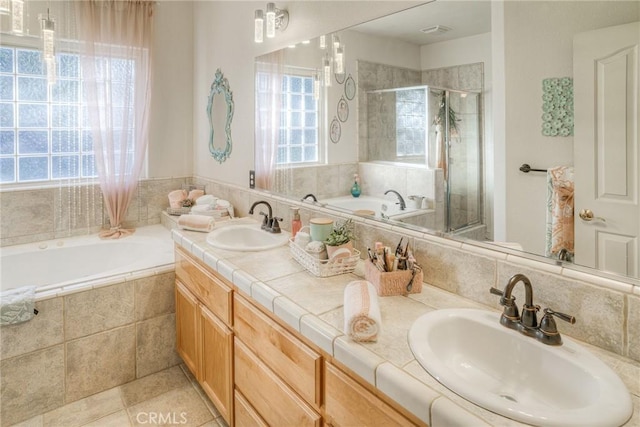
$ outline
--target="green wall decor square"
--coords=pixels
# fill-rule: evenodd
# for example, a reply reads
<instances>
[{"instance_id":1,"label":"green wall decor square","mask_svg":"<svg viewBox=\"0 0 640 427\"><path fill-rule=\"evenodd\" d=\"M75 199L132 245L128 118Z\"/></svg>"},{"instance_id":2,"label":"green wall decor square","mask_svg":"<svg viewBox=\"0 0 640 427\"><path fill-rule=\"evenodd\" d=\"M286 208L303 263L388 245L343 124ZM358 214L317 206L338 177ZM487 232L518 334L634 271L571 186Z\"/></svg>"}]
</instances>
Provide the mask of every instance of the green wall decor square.
<instances>
[{"instance_id":1,"label":"green wall decor square","mask_svg":"<svg viewBox=\"0 0 640 427\"><path fill-rule=\"evenodd\" d=\"M569 77L551 78L543 79L542 84L543 91L542 100L542 136L558 136L565 137L574 135L573 105L573 79Z\"/></svg>"}]
</instances>

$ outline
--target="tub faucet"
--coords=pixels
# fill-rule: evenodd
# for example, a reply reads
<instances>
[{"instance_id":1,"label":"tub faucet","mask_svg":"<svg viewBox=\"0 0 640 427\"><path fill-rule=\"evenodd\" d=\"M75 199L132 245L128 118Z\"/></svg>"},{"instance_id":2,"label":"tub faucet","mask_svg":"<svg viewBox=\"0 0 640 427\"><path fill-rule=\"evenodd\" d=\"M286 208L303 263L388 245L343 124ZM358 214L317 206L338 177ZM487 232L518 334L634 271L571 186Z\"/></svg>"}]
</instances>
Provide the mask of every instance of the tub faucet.
<instances>
[{"instance_id":1,"label":"tub faucet","mask_svg":"<svg viewBox=\"0 0 640 427\"><path fill-rule=\"evenodd\" d=\"M398 203L400 207L400 210L404 210L406 209L406 205L405 201L401 195L397 191L393 190L389 189L391 190L387 190L384 194L386 195L389 193L393 193L397 196L398 200Z\"/></svg>"},{"instance_id":2,"label":"tub faucet","mask_svg":"<svg viewBox=\"0 0 640 427\"><path fill-rule=\"evenodd\" d=\"M273 227L274 221L273 213L271 205L267 202L263 200L254 202L250 209L248 213L253 216L254 209L257 205L262 204L266 205L268 209L268 215L263 212L259 213L264 216L264 219L261 226L262 229L273 233L278 233L281 231L278 223L276 221L277 227Z\"/></svg>"},{"instance_id":3,"label":"tub faucet","mask_svg":"<svg viewBox=\"0 0 640 427\"><path fill-rule=\"evenodd\" d=\"M310 193L306 195L301 199L301 201L305 201L306 199L310 198L315 202L317 202L318 201L315 195L311 193Z\"/></svg>"},{"instance_id":4,"label":"tub faucet","mask_svg":"<svg viewBox=\"0 0 640 427\"><path fill-rule=\"evenodd\" d=\"M541 307L533 305L533 292L530 280L524 274L516 274L509 279L503 291L492 287L489 292L501 296L500 303L504 308L500 321L502 325L519 331L526 335L534 336L538 327L537 317L536 313ZM519 314L517 305L515 303L515 297L512 296L513 288L521 281L525 288L525 302L522 308L522 315Z\"/></svg>"}]
</instances>

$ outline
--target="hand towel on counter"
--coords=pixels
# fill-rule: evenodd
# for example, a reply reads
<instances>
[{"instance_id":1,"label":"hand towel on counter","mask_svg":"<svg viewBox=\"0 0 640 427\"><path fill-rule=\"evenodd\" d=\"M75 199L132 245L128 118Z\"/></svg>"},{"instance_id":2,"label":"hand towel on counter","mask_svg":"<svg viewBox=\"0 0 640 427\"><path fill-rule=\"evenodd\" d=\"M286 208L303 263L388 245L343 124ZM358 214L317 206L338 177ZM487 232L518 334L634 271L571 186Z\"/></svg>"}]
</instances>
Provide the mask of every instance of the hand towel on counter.
<instances>
[{"instance_id":1,"label":"hand towel on counter","mask_svg":"<svg viewBox=\"0 0 640 427\"><path fill-rule=\"evenodd\" d=\"M574 253L574 194L573 167L567 166L562 166L548 169L547 176L547 206L546 239L545 256L550 257L557 257L557 254L563 249L572 254Z\"/></svg>"},{"instance_id":2,"label":"hand towel on counter","mask_svg":"<svg viewBox=\"0 0 640 427\"><path fill-rule=\"evenodd\" d=\"M168 195L169 203L171 208L178 209L182 207L183 205L183 201L187 198L187 194L186 190L173 190L175 191L171 191Z\"/></svg>"},{"instance_id":3,"label":"hand towel on counter","mask_svg":"<svg viewBox=\"0 0 640 427\"><path fill-rule=\"evenodd\" d=\"M215 225L215 221L213 217L209 216L202 215L188 214L182 214L178 219L177 223L179 228L187 230L203 232L208 232L212 231Z\"/></svg>"},{"instance_id":4,"label":"hand towel on counter","mask_svg":"<svg viewBox=\"0 0 640 427\"><path fill-rule=\"evenodd\" d=\"M351 282L345 287L344 294L344 332L353 340L359 342L376 342L381 329L381 317L379 304L376 290L373 284L365 280L360 280Z\"/></svg>"},{"instance_id":5,"label":"hand towel on counter","mask_svg":"<svg viewBox=\"0 0 640 427\"><path fill-rule=\"evenodd\" d=\"M37 312L34 311L36 286L26 286L15 289L11 289L0 294L0 325L9 325L22 323L32 319Z\"/></svg>"},{"instance_id":6,"label":"hand towel on counter","mask_svg":"<svg viewBox=\"0 0 640 427\"><path fill-rule=\"evenodd\" d=\"M211 195L202 195L195 200L196 205L199 206L208 206L215 207L215 206L217 199L215 196Z\"/></svg>"}]
</instances>

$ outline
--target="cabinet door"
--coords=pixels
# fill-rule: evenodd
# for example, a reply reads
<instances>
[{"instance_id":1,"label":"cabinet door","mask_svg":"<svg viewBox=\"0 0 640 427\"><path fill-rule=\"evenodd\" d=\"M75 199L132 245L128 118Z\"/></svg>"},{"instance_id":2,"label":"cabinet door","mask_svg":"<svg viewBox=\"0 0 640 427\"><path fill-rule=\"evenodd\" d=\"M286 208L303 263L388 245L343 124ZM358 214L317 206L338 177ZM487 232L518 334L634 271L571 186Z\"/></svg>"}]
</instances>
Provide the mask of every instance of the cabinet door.
<instances>
[{"instance_id":1,"label":"cabinet door","mask_svg":"<svg viewBox=\"0 0 640 427\"><path fill-rule=\"evenodd\" d=\"M232 373L233 353L233 334L231 330L205 307L200 305L200 325L202 344L202 357L200 381L202 387L229 425L233 425L232 419L233 413L232 407L233 377Z\"/></svg>"},{"instance_id":2,"label":"cabinet door","mask_svg":"<svg viewBox=\"0 0 640 427\"><path fill-rule=\"evenodd\" d=\"M199 377L199 356L200 350L199 313L198 302L188 289L181 283L176 281L175 295L176 301L176 345L177 351L187 366L197 379Z\"/></svg>"},{"instance_id":3,"label":"cabinet door","mask_svg":"<svg viewBox=\"0 0 640 427\"><path fill-rule=\"evenodd\" d=\"M410 426L415 425L390 406L360 385L337 368L327 362L325 366L325 408L326 422L334 426Z\"/></svg>"},{"instance_id":4,"label":"cabinet door","mask_svg":"<svg viewBox=\"0 0 640 427\"><path fill-rule=\"evenodd\" d=\"M320 415L316 412L285 383L247 347L236 337L235 341L234 358L235 362L234 371L235 384L237 388L251 405L270 426L320 427L321 422Z\"/></svg>"}]
</instances>

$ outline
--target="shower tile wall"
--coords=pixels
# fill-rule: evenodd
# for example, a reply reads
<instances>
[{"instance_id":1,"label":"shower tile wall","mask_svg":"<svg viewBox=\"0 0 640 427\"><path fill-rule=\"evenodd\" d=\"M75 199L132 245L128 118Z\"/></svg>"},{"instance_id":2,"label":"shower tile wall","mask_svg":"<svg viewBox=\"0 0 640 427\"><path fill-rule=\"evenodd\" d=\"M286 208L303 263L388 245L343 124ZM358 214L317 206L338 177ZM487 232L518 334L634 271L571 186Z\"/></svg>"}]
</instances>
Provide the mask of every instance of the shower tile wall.
<instances>
[{"instance_id":1,"label":"shower tile wall","mask_svg":"<svg viewBox=\"0 0 640 427\"><path fill-rule=\"evenodd\" d=\"M358 109L358 128L359 160L364 161L369 160L368 153L369 153L368 140L369 136L368 121L369 113L367 109L367 92L371 90L415 86L421 84L421 71L414 70L359 60L357 61ZM387 129L386 133L395 137L395 120L388 124L393 127L393 131ZM374 152L383 150L383 147L373 149ZM387 160L393 160L396 156L394 155ZM381 138L380 142L384 142Z\"/></svg>"},{"instance_id":2,"label":"shower tile wall","mask_svg":"<svg viewBox=\"0 0 640 427\"><path fill-rule=\"evenodd\" d=\"M0 224L0 246L6 246L72 236L98 233L101 228L110 226L99 185L95 184L41 189L6 191L0 192L0 212L2 212L2 220ZM124 227L135 227L160 223L161 213L168 205L167 195L170 191L181 188L182 184L190 182L191 177L148 180L140 181L124 223Z\"/></svg>"},{"instance_id":3,"label":"shower tile wall","mask_svg":"<svg viewBox=\"0 0 640 427\"><path fill-rule=\"evenodd\" d=\"M0 327L0 411L2 415L1 426L11 425L94 394L179 364L181 360L174 349L175 333L174 272L170 271L133 280L36 302L39 314L30 321L22 324Z\"/></svg>"}]
</instances>

